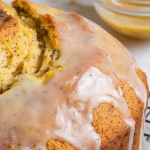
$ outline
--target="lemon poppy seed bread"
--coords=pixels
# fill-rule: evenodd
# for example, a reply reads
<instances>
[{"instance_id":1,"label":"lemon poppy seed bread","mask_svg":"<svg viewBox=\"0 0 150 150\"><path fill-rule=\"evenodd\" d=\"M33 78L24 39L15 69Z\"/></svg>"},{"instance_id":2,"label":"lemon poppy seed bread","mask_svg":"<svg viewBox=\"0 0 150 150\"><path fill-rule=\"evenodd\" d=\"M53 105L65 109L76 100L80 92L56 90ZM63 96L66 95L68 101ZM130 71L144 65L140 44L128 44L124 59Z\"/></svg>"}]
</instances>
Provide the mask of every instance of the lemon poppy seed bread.
<instances>
[{"instance_id":1,"label":"lemon poppy seed bread","mask_svg":"<svg viewBox=\"0 0 150 150\"><path fill-rule=\"evenodd\" d=\"M41 150L107 150L136 150L141 148L140 143L142 136L145 111L147 105L148 89L146 76L141 70L130 54L122 44L99 26L83 17L73 13L68 13L46 6L23 0L15 0L12 7L0 1L0 97L0 117L1 123L0 134L0 149L6 149L22 150L26 149Z\"/></svg>"},{"instance_id":2,"label":"lemon poppy seed bread","mask_svg":"<svg viewBox=\"0 0 150 150\"><path fill-rule=\"evenodd\" d=\"M13 83L17 81L22 74L28 74L36 77L41 79L44 82L52 76L57 72L57 69L53 70L50 69L53 60L57 59L58 56L53 56L53 51L55 51L55 55L58 55L58 53L55 49L54 50L49 42L45 42L44 44L44 40L46 41L48 37L48 34L46 38L46 31L40 29L40 25L39 20L35 21L33 17L33 19L28 17L24 20L24 16L19 17L15 9L12 8L6 4L5 4L1 2L1 10L2 16L3 16L7 18L4 18L3 24L1 27L1 82L1 93L2 93L10 87ZM9 14L13 14L12 16Z\"/></svg>"}]
</instances>

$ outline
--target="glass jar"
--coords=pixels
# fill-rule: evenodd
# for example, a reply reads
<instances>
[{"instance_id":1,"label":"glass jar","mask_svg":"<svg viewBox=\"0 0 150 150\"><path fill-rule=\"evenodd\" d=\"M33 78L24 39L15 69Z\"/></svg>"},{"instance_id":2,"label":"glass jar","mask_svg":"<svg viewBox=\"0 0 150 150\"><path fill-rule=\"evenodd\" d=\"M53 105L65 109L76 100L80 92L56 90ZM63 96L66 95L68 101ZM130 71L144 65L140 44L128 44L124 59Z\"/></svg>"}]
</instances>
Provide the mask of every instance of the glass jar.
<instances>
[{"instance_id":1,"label":"glass jar","mask_svg":"<svg viewBox=\"0 0 150 150\"><path fill-rule=\"evenodd\" d=\"M105 22L111 27L117 31L130 36L137 38L150 38L150 0L94 0L94 5L99 15L102 19Z\"/></svg>"}]
</instances>

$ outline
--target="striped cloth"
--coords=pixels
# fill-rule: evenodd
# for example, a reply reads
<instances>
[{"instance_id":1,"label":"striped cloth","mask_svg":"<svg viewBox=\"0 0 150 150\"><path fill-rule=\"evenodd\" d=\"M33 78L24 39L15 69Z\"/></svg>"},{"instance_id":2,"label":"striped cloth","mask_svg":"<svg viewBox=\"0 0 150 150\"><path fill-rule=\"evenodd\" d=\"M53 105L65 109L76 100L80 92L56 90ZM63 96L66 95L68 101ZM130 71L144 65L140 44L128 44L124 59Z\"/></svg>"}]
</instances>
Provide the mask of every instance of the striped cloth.
<instances>
[{"instance_id":1,"label":"striped cloth","mask_svg":"<svg viewBox=\"0 0 150 150\"><path fill-rule=\"evenodd\" d=\"M146 114L145 124L144 133L144 138L143 141L144 139L143 145L143 149L140 150L150 150L150 92L149 94L149 99L148 108Z\"/></svg>"}]
</instances>

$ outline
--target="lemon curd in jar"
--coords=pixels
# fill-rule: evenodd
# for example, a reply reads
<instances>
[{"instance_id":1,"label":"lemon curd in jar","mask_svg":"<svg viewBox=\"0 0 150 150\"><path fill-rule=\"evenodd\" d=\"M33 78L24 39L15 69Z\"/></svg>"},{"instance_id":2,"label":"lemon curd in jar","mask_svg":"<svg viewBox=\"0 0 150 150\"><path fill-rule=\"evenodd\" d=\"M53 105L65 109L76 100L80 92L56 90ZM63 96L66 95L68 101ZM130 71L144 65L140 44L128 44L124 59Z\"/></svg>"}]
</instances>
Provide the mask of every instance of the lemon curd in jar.
<instances>
[{"instance_id":1,"label":"lemon curd in jar","mask_svg":"<svg viewBox=\"0 0 150 150\"><path fill-rule=\"evenodd\" d=\"M129 0L131 1L125 0L96 0L94 4L95 4L96 9L101 18L111 27L115 30L124 34L137 38L149 38L150 36L150 0Z\"/></svg>"}]
</instances>

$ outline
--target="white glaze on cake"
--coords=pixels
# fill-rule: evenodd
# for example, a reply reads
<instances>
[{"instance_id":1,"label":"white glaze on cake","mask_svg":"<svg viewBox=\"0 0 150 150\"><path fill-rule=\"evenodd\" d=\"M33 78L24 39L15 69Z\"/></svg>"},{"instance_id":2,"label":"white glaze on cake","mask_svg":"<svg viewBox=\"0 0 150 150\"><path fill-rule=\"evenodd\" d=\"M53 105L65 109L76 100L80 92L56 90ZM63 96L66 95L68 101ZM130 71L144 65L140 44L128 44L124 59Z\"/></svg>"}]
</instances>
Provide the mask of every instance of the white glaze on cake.
<instances>
[{"instance_id":1,"label":"white glaze on cake","mask_svg":"<svg viewBox=\"0 0 150 150\"><path fill-rule=\"evenodd\" d=\"M115 39L100 27L88 20L73 13L65 13L57 15L55 20L56 26L60 40L60 45L61 55L55 65L60 65L64 67L64 69L50 80L47 84L43 85L38 82L33 82L28 76L24 76L20 84L11 89L0 96L0 106L1 114L0 112L1 127L0 132L3 137L0 137L0 148L5 149L9 143L14 143L14 150L35 149L40 149L45 150L45 144L48 139L54 139L63 140L73 145L76 149L89 150L93 149L98 150L100 147L100 137L94 130L92 123L93 118L92 113L93 109L99 106L100 103L105 102L111 103L120 109L122 115L122 119L132 128L130 136L129 150L132 148L132 144L134 132L134 122L131 117L130 112L124 99L121 94L119 83L119 78L124 79L135 91L137 95L144 103L146 105L147 96L145 87L136 74L134 69L139 67L125 48ZM60 20L66 22L65 26ZM20 148L16 145L20 143ZM37 145L33 148L34 143ZM15 137L11 138L12 134Z\"/></svg>"},{"instance_id":2,"label":"white glaze on cake","mask_svg":"<svg viewBox=\"0 0 150 150\"><path fill-rule=\"evenodd\" d=\"M145 118L145 110L144 108L143 113L141 121L141 126L140 137L140 141L139 150L149 150L142 147L144 147L143 144L144 143L145 143L144 139L145 140L143 136L144 136L144 132ZM146 144L145 147L147 147Z\"/></svg>"}]
</instances>

